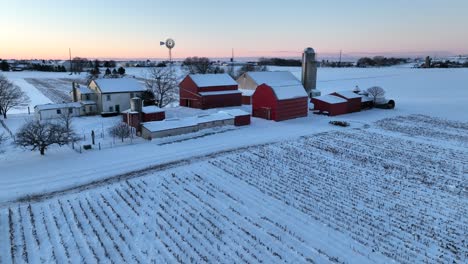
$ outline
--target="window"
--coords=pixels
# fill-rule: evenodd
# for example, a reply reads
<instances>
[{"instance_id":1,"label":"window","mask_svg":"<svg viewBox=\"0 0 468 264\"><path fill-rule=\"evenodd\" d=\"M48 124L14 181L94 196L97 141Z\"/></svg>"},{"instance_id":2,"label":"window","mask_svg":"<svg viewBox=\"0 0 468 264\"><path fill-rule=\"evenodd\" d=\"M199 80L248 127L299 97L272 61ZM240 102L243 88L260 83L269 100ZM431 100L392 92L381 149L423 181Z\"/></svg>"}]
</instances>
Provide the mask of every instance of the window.
<instances>
[{"instance_id":1,"label":"window","mask_svg":"<svg viewBox=\"0 0 468 264\"><path fill-rule=\"evenodd\" d=\"M61 114L61 109L58 109L56 110L57 114Z\"/></svg>"},{"instance_id":2,"label":"window","mask_svg":"<svg viewBox=\"0 0 468 264\"><path fill-rule=\"evenodd\" d=\"M68 111L69 114L73 114L73 108L69 108Z\"/></svg>"},{"instance_id":3,"label":"window","mask_svg":"<svg viewBox=\"0 0 468 264\"><path fill-rule=\"evenodd\" d=\"M111 95L107 95L106 98L107 101L111 101Z\"/></svg>"},{"instance_id":4,"label":"window","mask_svg":"<svg viewBox=\"0 0 468 264\"><path fill-rule=\"evenodd\" d=\"M109 108L109 112L114 112L113 107L111 105Z\"/></svg>"},{"instance_id":5,"label":"window","mask_svg":"<svg viewBox=\"0 0 468 264\"><path fill-rule=\"evenodd\" d=\"M86 94L86 100L90 100L90 98L89 94Z\"/></svg>"}]
</instances>

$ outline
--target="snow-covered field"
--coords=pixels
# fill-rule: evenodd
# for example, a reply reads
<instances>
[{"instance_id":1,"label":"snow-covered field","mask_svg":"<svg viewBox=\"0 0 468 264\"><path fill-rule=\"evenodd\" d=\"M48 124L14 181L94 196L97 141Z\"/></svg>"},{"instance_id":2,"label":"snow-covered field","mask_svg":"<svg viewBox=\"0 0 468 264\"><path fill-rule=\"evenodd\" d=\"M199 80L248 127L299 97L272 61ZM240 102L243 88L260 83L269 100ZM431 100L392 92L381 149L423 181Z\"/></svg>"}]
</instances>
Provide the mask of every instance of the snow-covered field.
<instances>
[{"instance_id":1,"label":"snow-covered field","mask_svg":"<svg viewBox=\"0 0 468 264\"><path fill-rule=\"evenodd\" d=\"M388 98L394 99L397 105L394 110L375 109L333 118L315 115L279 123L253 118L251 126L210 131L149 142L138 139L130 143L113 145L108 137L99 137L116 120L93 117L75 119L74 127L84 138L83 143L89 143L89 132L94 129L101 144L111 147L79 153L68 147L52 148L42 158L38 153L20 150L10 145L0 147L6 150L0 157L0 262L68 262L147 262L152 259L161 262L261 262L349 262L356 263L379 262L447 262L465 263L468 258L468 219L467 170L468 162L468 69L416 69L392 67L377 69L319 69L318 87L323 93L353 89L357 84L362 90L376 84L386 89ZM25 90L33 103L51 102L28 79L46 79L49 84L55 79L70 78L62 73L11 72L6 76ZM16 131L28 116L25 108L19 109L5 121L10 130ZM199 114L200 110L176 108L168 110L168 118ZM351 122L351 127L343 129L327 124L331 119ZM145 78L144 69L128 69L127 73ZM272 70L289 70L299 77L301 68L272 68Z\"/></svg>"},{"instance_id":2,"label":"snow-covered field","mask_svg":"<svg viewBox=\"0 0 468 264\"><path fill-rule=\"evenodd\" d=\"M426 116L417 115L380 121L371 127L345 129L341 131L326 132L289 141L252 147L152 170L143 175L134 175L111 184L102 184L90 190L83 189L67 194L9 205L0 211L0 257L5 262L70 262L74 263L117 262L161 262L165 263L222 262L270 263L285 262L386 263L394 261L402 263L463 263L468 256L467 231L468 204L466 179L468 124L434 119ZM430 126L432 131L408 129ZM445 134L449 136L450 144L440 135Z\"/></svg>"}]
</instances>

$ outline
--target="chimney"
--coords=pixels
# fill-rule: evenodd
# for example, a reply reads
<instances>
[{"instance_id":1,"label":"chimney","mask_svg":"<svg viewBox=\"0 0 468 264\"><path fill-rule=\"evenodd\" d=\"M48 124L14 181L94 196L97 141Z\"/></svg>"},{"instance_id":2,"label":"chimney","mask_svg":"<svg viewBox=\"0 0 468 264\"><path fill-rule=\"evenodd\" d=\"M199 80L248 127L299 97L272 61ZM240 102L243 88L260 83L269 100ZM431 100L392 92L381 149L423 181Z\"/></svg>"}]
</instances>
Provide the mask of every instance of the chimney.
<instances>
[{"instance_id":1,"label":"chimney","mask_svg":"<svg viewBox=\"0 0 468 264\"><path fill-rule=\"evenodd\" d=\"M320 91L316 90L317 74L317 67L316 56L315 52L313 48L309 47L304 50L302 61L302 83L309 97L320 96Z\"/></svg>"}]
</instances>

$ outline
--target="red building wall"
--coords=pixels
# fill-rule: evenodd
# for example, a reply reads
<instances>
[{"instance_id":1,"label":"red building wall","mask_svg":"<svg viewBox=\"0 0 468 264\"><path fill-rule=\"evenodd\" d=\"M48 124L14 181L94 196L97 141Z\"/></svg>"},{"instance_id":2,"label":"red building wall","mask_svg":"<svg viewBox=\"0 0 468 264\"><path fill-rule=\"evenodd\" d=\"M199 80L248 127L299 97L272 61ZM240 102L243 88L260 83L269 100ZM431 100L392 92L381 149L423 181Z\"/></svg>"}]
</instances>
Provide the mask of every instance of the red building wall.
<instances>
[{"instance_id":1,"label":"red building wall","mask_svg":"<svg viewBox=\"0 0 468 264\"><path fill-rule=\"evenodd\" d=\"M242 104L245 105L251 105L252 103L252 96L244 95L242 95Z\"/></svg>"},{"instance_id":2,"label":"red building wall","mask_svg":"<svg viewBox=\"0 0 468 264\"><path fill-rule=\"evenodd\" d=\"M142 117L143 122L161 121L165 119L165 112L158 112L156 113L150 113L146 114L144 113L143 112Z\"/></svg>"},{"instance_id":3,"label":"red building wall","mask_svg":"<svg viewBox=\"0 0 468 264\"><path fill-rule=\"evenodd\" d=\"M280 100L277 99L275 94L271 88L267 85L263 84L263 85L258 86L255 92L252 97L252 108L253 116L268 119L278 121L280 121L307 116L308 112L308 97Z\"/></svg>"},{"instance_id":4,"label":"red building wall","mask_svg":"<svg viewBox=\"0 0 468 264\"><path fill-rule=\"evenodd\" d=\"M242 104L242 96L240 92L236 94L212 95L210 96L202 96L201 101L201 109L205 109L221 107L241 106Z\"/></svg>"},{"instance_id":5,"label":"red building wall","mask_svg":"<svg viewBox=\"0 0 468 264\"><path fill-rule=\"evenodd\" d=\"M328 112L330 116L334 116L348 113L348 103L346 102L334 104L332 104L313 98L312 97L311 101L314 105L314 110L326 111Z\"/></svg>"},{"instance_id":6,"label":"red building wall","mask_svg":"<svg viewBox=\"0 0 468 264\"><path fill-rule=\"evenodd\" d=\"M278 104L278 102L274 93L269 86L265 85L259 85L256 90L252 96L252 116L266 119L271 120L275 120L276 115L276 111Z\"/></svg>"},{"instance_id":7,"label":"red building wall","mask_svg":"<svg viewBox=\"0 0 468 264\"><path fill-rule=\"evenodd\" d=\"M201 96L198 92L208 92L223 91L238 90L238 85L221 86L205 87L201 88L197 86L195 82L187 75L184 79L179 85L179 94L180 98L179 101L180 106L190 107L194 108L205 109L220 107L237 106L242 105L242 98L241 93L237 94L211 95L212 96Z\"/></svg>"},{"instance_id":8,"label":"red building wall","mask_svg":"<svg viewBox=\"0 0 468 264\"><path fill-rule=\"evenodd\" d=\"M250 124L251 122L251 116L249 115L246 115L242 116L236 116L234 120L234 122L235 126L245 126Z\"/></svg>"},{"instance_id":9,"label":"red building wall","mask_svg":"<svg viewBox=\"0 0 468 264\"><path fill-rule=\"evenodd\" d=\"M344 99L347 100L348 104L348 108L347 108L348 113L357 112L359 112L360 111L362 107L361 106L361 98L354 98L348 99L343 96L342 96L337 93L330 94Z\"/></svg>"}]
</instances>

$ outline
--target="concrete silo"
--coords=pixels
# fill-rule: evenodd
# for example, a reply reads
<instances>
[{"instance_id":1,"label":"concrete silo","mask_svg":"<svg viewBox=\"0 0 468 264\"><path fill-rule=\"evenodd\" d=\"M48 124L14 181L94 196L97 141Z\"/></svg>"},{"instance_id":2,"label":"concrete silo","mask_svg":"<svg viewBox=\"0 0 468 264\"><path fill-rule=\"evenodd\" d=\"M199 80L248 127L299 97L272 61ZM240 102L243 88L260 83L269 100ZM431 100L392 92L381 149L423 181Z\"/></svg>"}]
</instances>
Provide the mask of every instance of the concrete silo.
<instances>
[{"instance_id":1,"label":"concrete silo","mask_svg":"<svg viewBox=\"0 0 468 264\"><path fill-rule=\"evenodd\" d=\"M316 56L315 52L313 48L310 47L305 49L303 54L302 69L302 83L307 93L310 97L320 96L321 92L316 89L317 77L317 67Z\"/></svg>"}]
</instances>

